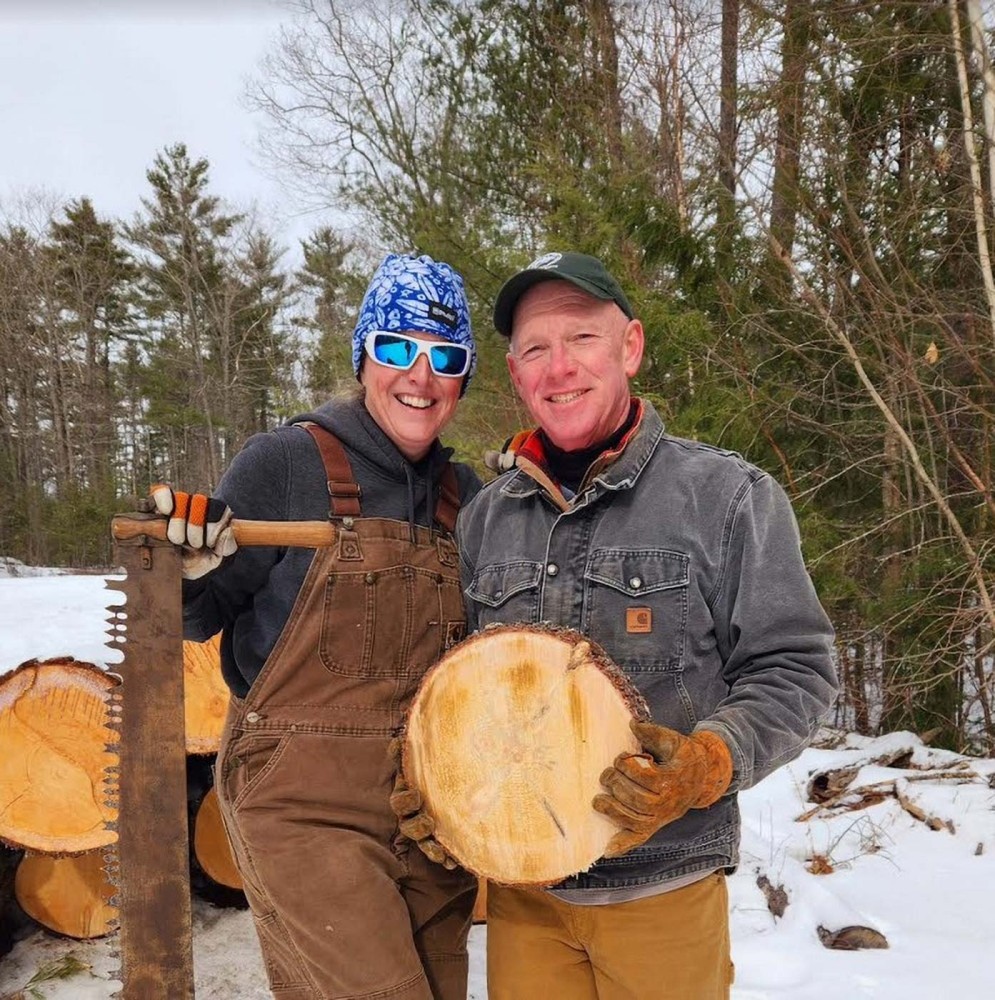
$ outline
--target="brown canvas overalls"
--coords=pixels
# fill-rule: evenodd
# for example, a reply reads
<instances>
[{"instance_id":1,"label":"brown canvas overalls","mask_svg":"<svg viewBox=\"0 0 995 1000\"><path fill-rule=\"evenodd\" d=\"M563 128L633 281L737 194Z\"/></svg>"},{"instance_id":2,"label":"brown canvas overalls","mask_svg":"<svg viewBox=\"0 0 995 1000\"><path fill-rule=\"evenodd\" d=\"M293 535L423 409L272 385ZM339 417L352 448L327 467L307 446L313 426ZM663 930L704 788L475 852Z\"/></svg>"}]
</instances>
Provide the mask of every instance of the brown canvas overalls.
<instances>
[{"instance_id":1,"label":"brown canvas overalls","mask_svg":"<svg viewBox=\"0 0 995 1000\"><path fill-rule=\"evenodd\" d=\"M389 519L359 517L359 491L340 443L316 425L304 425L320 447L332 500L330 516L339 528L334 546L317 550L288 620L267 662L243 702L233 698L217 761L217 790L225 823L254 918L273 995L284 1000L379 998L394 1000L465 1000L467 973L466 943L477 881L461 869L446 871L400 837L388 801L394 778L387 743L398 730L421 676L466 629L456 549L448 534ZM450 466L437 518L451 530L458 499Z\"/></svg>"}]
</instances>

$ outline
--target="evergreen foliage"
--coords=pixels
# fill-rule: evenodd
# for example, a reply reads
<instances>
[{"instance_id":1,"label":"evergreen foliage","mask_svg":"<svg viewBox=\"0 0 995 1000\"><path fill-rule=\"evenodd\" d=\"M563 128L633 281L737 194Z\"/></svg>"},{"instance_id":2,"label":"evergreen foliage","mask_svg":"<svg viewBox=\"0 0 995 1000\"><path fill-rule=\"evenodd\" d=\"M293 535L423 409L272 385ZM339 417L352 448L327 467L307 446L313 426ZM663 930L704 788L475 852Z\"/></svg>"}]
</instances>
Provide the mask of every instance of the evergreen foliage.
<instances>
[{"instance_id":1,"label":"evergreen foliage","mask_svg":"<svg viewBox=\"0 0 995 1000\"><path fill-rule=\"evenodd\" d=\"M790 0L776 7L609 0L403 0L384 9L302 0L254 93L273 124L272 150L310 188L362 221L357 236L321 226L301 246L302 266L291 274L270 234L212 192L208 163L176 144L158 153L148 173L150 195L128 225L100 219L85 197L69 203L38 228L11 217L0 222L0 486L9 499L0 518L0 552L30 561L82 565L107 560L106 515L125 493L143 493L154 478L209 490L245 437L354 384L349 348L353 317L372 266L384 250L423 252L452 263L466 278L481 355L479 373L447 436L459 458L475 463L529 420L508 389L504 339L491 331L490 306L503 279L542 251L573 249L600 255L625 285L648 336L636 388L656 404L672 432L736 450L777 477L793 497L808 565L836 625L844 691L837 721L867 732L910 727L954 748L993 748L993 422L995 407L995 284L991 280L995 92L964 14L956 36L949 3Z\"/></svg>"}]
</instances>

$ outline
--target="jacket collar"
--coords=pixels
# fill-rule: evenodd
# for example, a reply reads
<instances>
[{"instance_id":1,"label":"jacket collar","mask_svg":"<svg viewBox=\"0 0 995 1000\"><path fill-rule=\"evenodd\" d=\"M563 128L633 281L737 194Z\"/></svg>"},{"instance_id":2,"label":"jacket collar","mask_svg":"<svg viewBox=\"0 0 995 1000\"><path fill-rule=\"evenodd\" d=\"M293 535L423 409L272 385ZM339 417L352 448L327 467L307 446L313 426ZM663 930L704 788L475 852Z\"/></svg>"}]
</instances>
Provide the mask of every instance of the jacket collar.
<instances>
[{"instance_id":1,"label":"jacket collar","mask_svg":"<svg viewBox=\"0 0 995 1000\"><path fill-rule=\"evenodd\" d=\"M591 484L606 490L626 489L633 486L655 450L664 433L664 425L656 410L645 400L637 399L640 410L633 427L617 451L607 452L596 460L578 497L583 498ZM572 505L564 501L558 490L554 493L550 491L549 482L543 475L537 475L535 470L541 467L532 454L530 437L520 451L516 464L521 463L514 474L501 487L502 494L512 497L525 498L541 491L545 492L561 510L568 510Z\"/></svg>"}]
</instances>

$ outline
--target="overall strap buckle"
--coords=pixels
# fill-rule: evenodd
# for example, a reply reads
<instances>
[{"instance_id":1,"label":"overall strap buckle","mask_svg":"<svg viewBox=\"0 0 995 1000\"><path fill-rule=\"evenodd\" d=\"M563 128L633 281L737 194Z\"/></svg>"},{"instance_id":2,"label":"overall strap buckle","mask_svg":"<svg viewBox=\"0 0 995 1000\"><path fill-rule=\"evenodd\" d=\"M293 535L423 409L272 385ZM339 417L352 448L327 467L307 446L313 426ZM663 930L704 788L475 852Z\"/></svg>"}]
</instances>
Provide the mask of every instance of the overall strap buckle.
<instances>
[{"instance_id":1,"label":"overall strap buckle","mask_svg":"<svg viewBox=\"0 0 995 1000\"><path fill-rule=\"evenodd\" d=\"M345 450L337 438L327 430L310 421L303 421L296 425L301 427L311 435L317 445L326 475L328 492L330 499L330 518L356 517L361 515L361 489L355 481Z\"/></svg>"}]
</instances>

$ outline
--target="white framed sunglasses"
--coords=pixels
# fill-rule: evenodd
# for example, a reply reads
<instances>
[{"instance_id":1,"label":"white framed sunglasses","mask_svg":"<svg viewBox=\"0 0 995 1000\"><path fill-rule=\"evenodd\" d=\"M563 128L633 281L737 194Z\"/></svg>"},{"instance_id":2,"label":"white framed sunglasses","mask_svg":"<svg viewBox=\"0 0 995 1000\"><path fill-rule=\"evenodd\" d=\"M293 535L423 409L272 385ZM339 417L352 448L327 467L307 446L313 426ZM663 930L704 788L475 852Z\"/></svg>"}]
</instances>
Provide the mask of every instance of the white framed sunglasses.
<instances>
[{"instance_id":1,"label":"white framed sunglasses","mask_svg":"<svg viewBox=\"0 0 995 1000\"><path fill-rule=\"evenodd\" d=\"M384 331L373 331L368 334L364 345L366 354L375 362L383 366L400 370L409 370L421 355L427 355L432 372L442 377L461 377L467 373L471 362L471 352L469 348L457 343L423 341L404 334Z\"/></svg>"}]
</instances>

